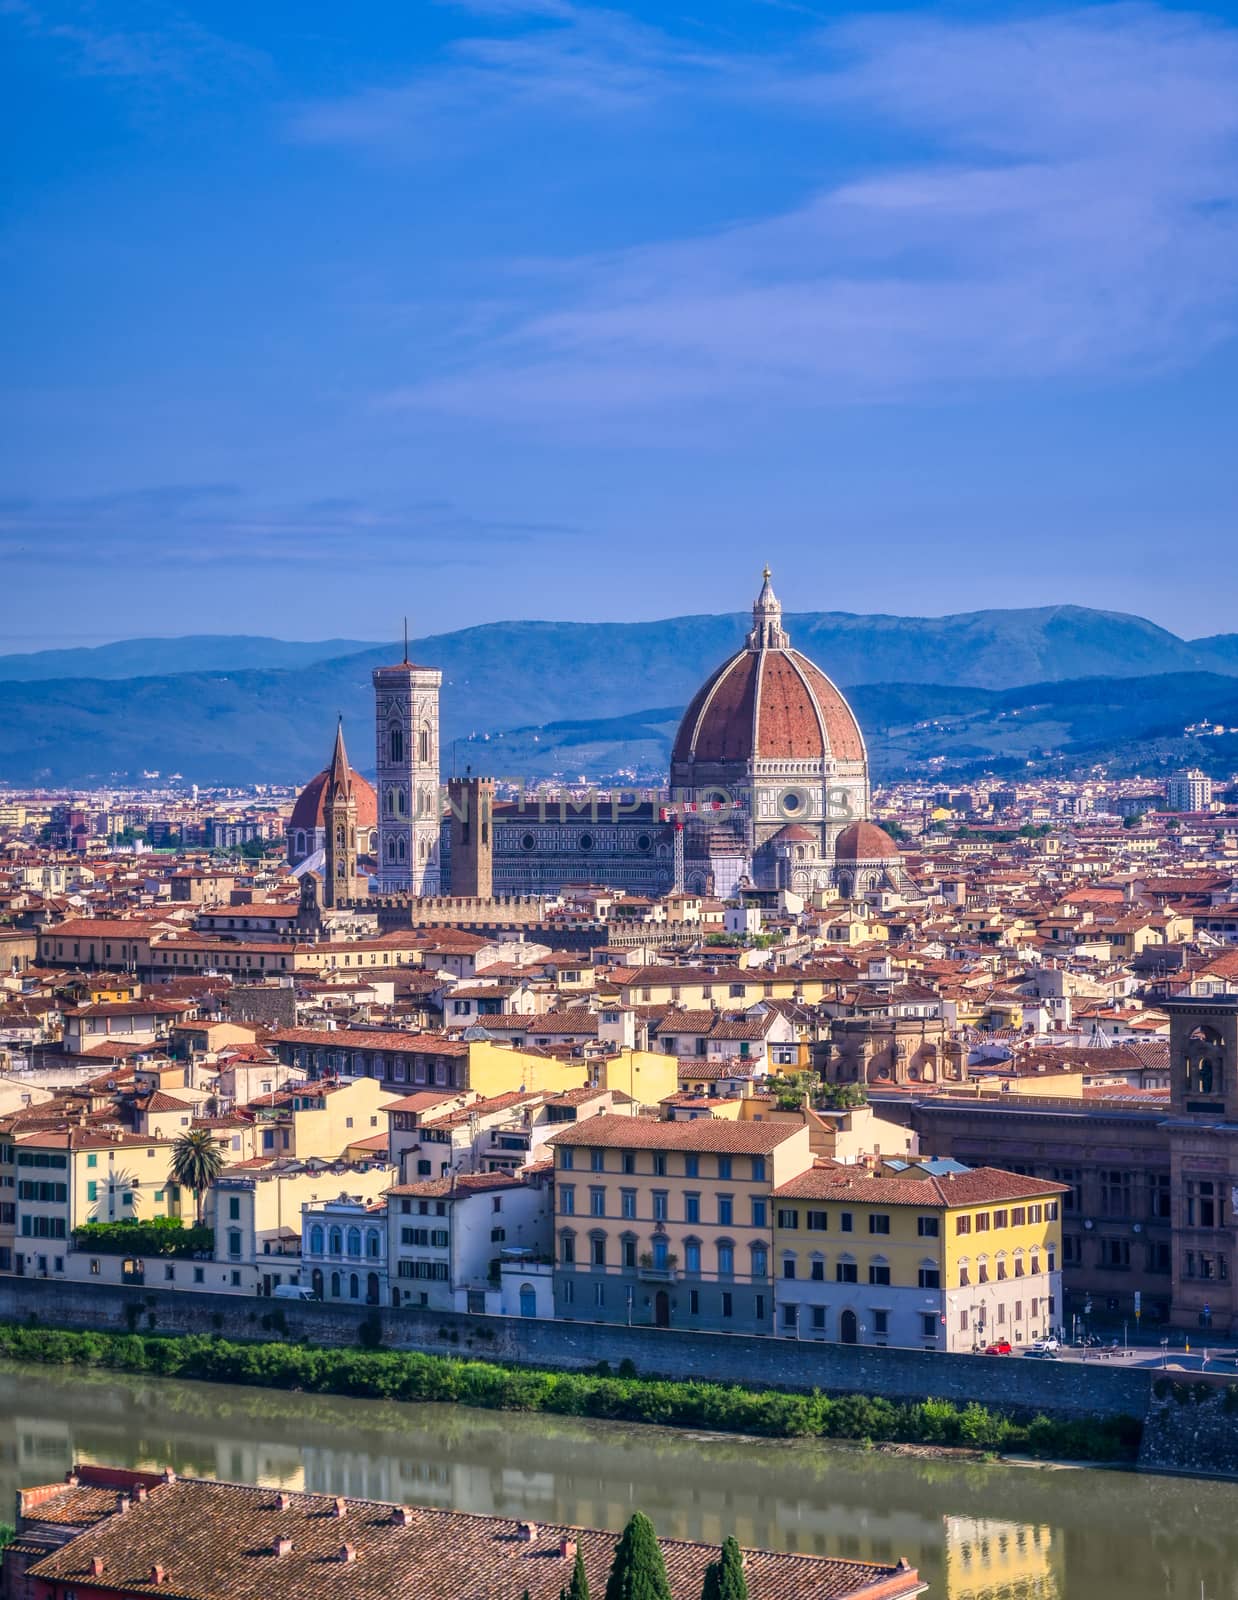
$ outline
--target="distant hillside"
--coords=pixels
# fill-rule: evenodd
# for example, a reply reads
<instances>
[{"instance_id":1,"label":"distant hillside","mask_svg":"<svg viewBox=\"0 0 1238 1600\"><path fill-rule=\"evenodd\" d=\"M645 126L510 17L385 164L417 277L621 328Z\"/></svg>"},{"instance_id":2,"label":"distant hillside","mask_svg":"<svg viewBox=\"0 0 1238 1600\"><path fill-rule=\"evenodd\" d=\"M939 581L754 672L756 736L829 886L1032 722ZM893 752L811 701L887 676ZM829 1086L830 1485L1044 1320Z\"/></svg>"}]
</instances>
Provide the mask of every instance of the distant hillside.
<instances>
[{"instance_id":1,"label":"distant hillside","mask_svg":"<svg viewBox=\"0 0 1238 1600\"><path fill-rule=\"evenodd\" d=\"M961 767L987 759L1040 760L1028 753L1158 737L1171 743L1183 724L1203 716L1238 723L1238 637L1190 643L1138 618L1072 606L927 619L810 614L787 618L793 639L851 693L880 771L901 770L935 756ZM372 667L395 659L397 648L331 640L318 645L205 637L193 640L149 640L66 654L103 663L88 676L28 679L0 698L0 777L11 782L83 783L136 778L143 770L178 771L198 782L301 781L326 763L337 710L343 713L352 756L363 769L372 765ZM411 654L443 670L444 766L469 762L514 776L560 770L584 774L664 765L677 714L706 674L741 642L750 619L738 614L632 624L498 623L414 641ZM154 659L159 669L134 676L112 675L128 660ZM1035 702L999 703L1006 692L1036 695ZM306 652L291 664L280 652ZM45 659L8 657L7 664Z\"/></svg>"},{"instance_id":2,"label":"distant hillside","mask_svg":"<svg viewBox=\"0 0 1238 1600\"><path fill-rule=\"evenodd\" d=\"M373 642L339 639L314 642L289 641L259 636L200 635L171 638L134 639L93 647L80 647L0 656L0 681L36 681L60 678L122 679L182 672L243 670L253 668L290 668L374 648Z\"/></svg>"}]
</instances>

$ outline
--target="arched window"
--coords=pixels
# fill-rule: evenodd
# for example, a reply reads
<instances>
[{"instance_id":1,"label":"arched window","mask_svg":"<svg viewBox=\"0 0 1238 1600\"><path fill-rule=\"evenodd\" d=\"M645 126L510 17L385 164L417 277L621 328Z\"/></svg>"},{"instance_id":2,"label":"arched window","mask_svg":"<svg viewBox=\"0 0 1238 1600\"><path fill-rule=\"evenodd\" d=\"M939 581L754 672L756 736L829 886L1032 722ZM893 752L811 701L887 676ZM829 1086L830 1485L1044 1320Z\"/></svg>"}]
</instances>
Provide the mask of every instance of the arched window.
<instances>
[{"instance_id":1,"label":"arched window","mask_svg":"<svg viewBox=\"0 0 1238 1600\"><path fill-rule=\"evenodd\" d=\"M536 1290L532 1284L525 1283L520 1286L519 1295L520 1316L526 1318L536 1317L537 1307Z\"/></svg>"},{"instance_id":2,"label":"arched window","mask_svg":"<svg viewBox=\"0 0 1238 1600\"><path fill-rule=\"evenodd\" d=\"M423 725L420 731L419 742L419 758L421 763L428 763L430 759L430 748L431 738L429 726Z\"/></svg>"},{"instance_id":3,"label":"arched window","mask_svg":"<svg viewBox=\"0 0 1238 1600\"><path fill-rule=\"evenodd\" d=\"M388 861L394 861L396 857L396 841L389 838L387 842L387 850L386 852Z\"/></svg>"},{"instance_id":4,"label":"arched window","mask_svg":"<svg viewBox=\"0 0 1238 1600\"><path fill-rule=\"evenodd\" d=\"M381 1254L380 1237L378 1229L368 1229L366 1237L366 1251L368 1258L377 1259Z\"/></svg>"},{"instance_id":5,"label":"arched window","mask_svg":"<svg viewBox=\"0 0 1238 1600\"><path fill-rule=\"evenodd\" d=\"M298 856L303 856L306 852L306 835L304 831L298 830L295 836L294 846L295 852Z\"/></svg>"},{"instance_id":6,"label":"arched window","mask_svg":"<svg viewBox=\"0 0 1238 1600\"><path fill-rule=\"evenodd\" d=\"M342 1253L342 1233L340 1227L332 1227L330 1231L329 1240L330 1253L334 1255L338 1255Z\"/></svg>"},{"instance_id":7,"label":"arched window","mask_svg":"<svg viewBox=\"0 0 1238 1600\"><path fill-rule=\"evenodd\" d=\"M720 1277L734 1277L734 1243L729 1240L719 1240L717 1246L718 1273Z\"/></svg>"},{"instance_id":8,"label":"arched window","mask_svg":"<svg viewBox=\"0 0 1238 1600\"><path fill-rule=\"evenodd\" d=\"M354 1300L360 1299L360 1284L358 1274L354 1272L350 1275L349 1282L349 1297Z\"/></svg>"},{"instance_id":9,"label":"arched window","mask_svg":"<svg viewBox=\"0 0 1238 1600\"><path fill-rule=\"evenodd\" d=\"M406 840L402 837L398 840L397 851L399 861L403 862L406 858Z\"/></svg>"},{"instance_id":10,"label":"arched window","mask_svg":"<svg viewBox=\"0 0 1238 1600\"><path fill-rule=\"evenodd\" d=\"M341 1277L340 1272L336 1271L331 1274L330 1284L332 1297L338 1299L341 1295Z\"/></svg>"},{"instance_id":11,"label":"arched window","mask_svg":"<svg viewBox=\"0 0 1238 1600\"><path fill-rule=\"evenodd\" d=\"M316 1225L311 1229L310 1238L310 1253L317 1255L322 1254L323 1248L323 1230L321 1226Z\"/></svg>"},{"instance_id":12,"label":"arched window","mask_svg":"<svg viewBox=\"0 0 1238 1600\"><path fill-rule=\"evenodd\" d=\"M389 729L389 760L393 763L402 762L404 758L404 743L402 727L393 723Z\"/></svg>"},{"instance_id":13,"label":"arched window","mask_svg":"<svg viewBox=\"0 0 1238 1600\"><path fill-rule=\"evenodd\" d=\"M348 1231L348 1253L352 1258L361 1255L361 1234L358 1227L350 1227Z\"/></svg>"}]
</instances>

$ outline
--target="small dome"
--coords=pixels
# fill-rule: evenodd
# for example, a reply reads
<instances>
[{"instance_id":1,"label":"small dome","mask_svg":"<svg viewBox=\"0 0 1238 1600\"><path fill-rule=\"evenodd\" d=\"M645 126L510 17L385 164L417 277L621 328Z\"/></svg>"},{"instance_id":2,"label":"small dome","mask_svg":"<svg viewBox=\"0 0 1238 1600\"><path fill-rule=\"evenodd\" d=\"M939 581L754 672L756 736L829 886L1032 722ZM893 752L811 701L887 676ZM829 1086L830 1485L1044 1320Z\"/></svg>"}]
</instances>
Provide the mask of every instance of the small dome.
<instances>
[{"instance_id":1,"label":"small dome","mask_svg":"<svg viewBox=\"0 0 1238 1600\"><path fill-rule=\"evenodd\" d=\"M820 833L802 824L790 823L785 825L772 835L768 842L775 845L808 842L820 844Z\"/></svg>"},{"instance_id":2,"label":"small dome","mask_svg":"<svg viewBox=\"0 0 1238 1600\"><path fill-rule=\"evenodd\" d=\"M289 832L304 831L308 833L324 826L324 814L331 769L325 769L310 780L298 796L288 826ZM377 796L372 785L353 769L352 780L356 804L356 818L358 829L377 827L378 813Z\"/></svg>"},{"instance_id":3,"label":"small dome","mask_svg":"<svg viewBox=\"0 0 1238 1600\"><path fill-rule=\"evenodd\" d=\"M835 844L835 859L839 862L850 862L897 859L900 853L895 841L880 827L868 821L860 820L850 824L838 834Z\"/></svg>"}]
</instances>

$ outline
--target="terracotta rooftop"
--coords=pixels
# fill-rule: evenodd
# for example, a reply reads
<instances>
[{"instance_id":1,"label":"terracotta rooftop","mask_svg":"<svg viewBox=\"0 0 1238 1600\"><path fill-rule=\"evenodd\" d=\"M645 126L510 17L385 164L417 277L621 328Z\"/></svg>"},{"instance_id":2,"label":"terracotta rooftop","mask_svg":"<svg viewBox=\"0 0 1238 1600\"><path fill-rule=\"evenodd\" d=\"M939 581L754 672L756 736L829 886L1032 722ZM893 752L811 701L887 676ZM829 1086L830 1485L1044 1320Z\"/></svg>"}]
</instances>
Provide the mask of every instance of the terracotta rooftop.
<instances>
[{"instance_id":1,"label":"terracotta rooftop","mask_svg":"<svg viewBox=\"0 0 1238 1600\"><path fill-rule=\"evenodd\" d=\"M975 1168L946 1177L927 1175L921 1177L873 1175L853 1166L826 1166L811 1167L774 1191L775 1199L815 1199L927 1208L963 1206L1050 1198L1068 1192L1069 1186L988 1167Z\"/></svg>"},{"instance_id":2,"label":"terracotta rooftop","mask_svg":"<svg viewBox=\"0 0 1238 1600\"><path fill-rule=\"evenodd\" d=\"M387 1600L515 1600L527 1591L531 1600L555 1600L571 1576L574 1545L579 1547L593 1592L603 1593L617 1538L613 1532L536 1524L442 1510L190 1479L155 1485L126 1511L101 1521L30 1568L33 1577L64 1587L75 1586L92 1594L173 1595L180 1600ZM836 1600L857 1595L873 1600L915 1595L923 1588L914 1569L757 1550L744 1556L749 1590L761 1600ZM717 1556L717 1547L674 1540L661 1541L673 1600L699 1600L706 1564Z\"/></svg>"},{"instance_id":3,"label":"terracotta rooftop","mask_svg":"<svg viewBox=\"0 0 1238 1600\"><path fill-rule=\"evenodd\" d=\"M743 1123L708 1118L668 1121L609 1113L588 1118L553 1135L547 1142L557 1146L644 1149L677 1149L759 1154L768 1153L801 1131L801 1123Z\"/></svg>"}]
</instances>

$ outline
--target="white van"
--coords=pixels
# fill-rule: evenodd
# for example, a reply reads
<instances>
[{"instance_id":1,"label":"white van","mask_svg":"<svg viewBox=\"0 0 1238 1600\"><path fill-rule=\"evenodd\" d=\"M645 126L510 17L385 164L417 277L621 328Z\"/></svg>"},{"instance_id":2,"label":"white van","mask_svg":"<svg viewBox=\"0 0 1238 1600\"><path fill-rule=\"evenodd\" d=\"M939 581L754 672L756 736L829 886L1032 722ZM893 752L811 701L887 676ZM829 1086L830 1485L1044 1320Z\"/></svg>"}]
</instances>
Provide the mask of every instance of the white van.
<instances>
[{"instance_id":1,"label":"white van","mask_svg":"<svg viewBox=\"0 0 1238 1600\"><path fill-rule=\"evenodd\" d=\"M318 1297L311 1287L293 1284L277 1284L272 1291L272 1298L288 1300L307 1301L316 1301Z\"/></svg>"}]
</instances>

